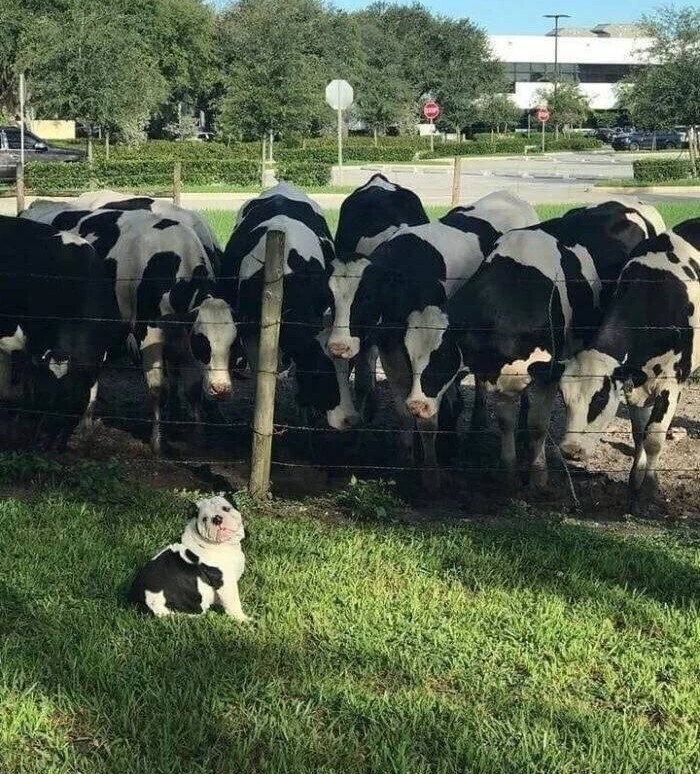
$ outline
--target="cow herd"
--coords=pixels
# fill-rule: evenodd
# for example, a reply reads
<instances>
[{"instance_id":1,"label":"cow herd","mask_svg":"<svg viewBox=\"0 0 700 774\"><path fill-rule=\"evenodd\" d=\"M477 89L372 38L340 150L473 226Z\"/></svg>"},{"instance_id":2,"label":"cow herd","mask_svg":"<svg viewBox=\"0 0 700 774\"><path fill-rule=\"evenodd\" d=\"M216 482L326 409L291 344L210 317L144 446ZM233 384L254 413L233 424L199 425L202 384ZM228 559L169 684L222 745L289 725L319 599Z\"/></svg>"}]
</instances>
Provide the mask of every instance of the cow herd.
<instances>
[{"instance_id":1,"label":"cow herd","mask_svg":"<svg viewBox=\"0 0 700 774\"><path fill-rule=\"evenodd\" d=\"M584 458L615 416L622 398L627 402L636 447L629 488L635 497L656 492L659 457L683 387L700 363L700 340L696 335L700 298L700 217L667 229L656 209L633 201L615 200L574 210L541 223L533 207L504 190L430 221L417 195L377 174L344 201L334 239L319 206L295 187L283 182L244 204L223 252L205 220L197 214L154 199L103 192L86 194L69 204L38 200L16 218L0 218L0 397L14 400L19 383L51 438L63 444L79 422L91 425L103 362L126 348L143 369L152 411L151 446L161 451L163 413L174 394L182 396L197 424L205 401L235 400L231 369L244 363L256 372L267 233L275 229L285 235L283 305L280 335L280 369L294 371L297 402L307 423L314 414L338 431L371 422L377 409L376 376L380 360L400 421L399 464L413 465L413 436L419 431L426 484L435 485L440 464L449 464L453 450L437 443L443 437L452 437L462 408L460 380L470 373L476 382L472 429L482 429L488 421L486 398L491 393L501 440L501 466L508 477L516 471L515 429L519 408L528 426L530 484L542 487L547 481L545 447L553 401L560 390L567 410L566 433L560 447L565 458ZM21 364L22 380L11 370Z\"/></svg>"}]
</instances>

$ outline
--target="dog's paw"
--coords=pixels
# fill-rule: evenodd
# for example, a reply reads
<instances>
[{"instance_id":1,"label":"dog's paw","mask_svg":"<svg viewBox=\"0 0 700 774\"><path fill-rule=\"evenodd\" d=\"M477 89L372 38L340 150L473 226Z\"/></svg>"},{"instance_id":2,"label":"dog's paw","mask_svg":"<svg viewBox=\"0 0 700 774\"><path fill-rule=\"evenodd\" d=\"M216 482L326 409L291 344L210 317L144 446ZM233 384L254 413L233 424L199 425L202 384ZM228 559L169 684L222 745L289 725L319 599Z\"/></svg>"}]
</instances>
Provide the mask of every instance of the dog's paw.
<instances>
[{"instance_id":1,"label":"dog's paw","mask_svg":"<svg viewBox=\"0 0 700 774\"><path fill-rule=\"evenodd\" d=\"M254 620L243 613L230 613L229 616L234 620L239 623L250 623Z\"/></svg>"}]
</instances>

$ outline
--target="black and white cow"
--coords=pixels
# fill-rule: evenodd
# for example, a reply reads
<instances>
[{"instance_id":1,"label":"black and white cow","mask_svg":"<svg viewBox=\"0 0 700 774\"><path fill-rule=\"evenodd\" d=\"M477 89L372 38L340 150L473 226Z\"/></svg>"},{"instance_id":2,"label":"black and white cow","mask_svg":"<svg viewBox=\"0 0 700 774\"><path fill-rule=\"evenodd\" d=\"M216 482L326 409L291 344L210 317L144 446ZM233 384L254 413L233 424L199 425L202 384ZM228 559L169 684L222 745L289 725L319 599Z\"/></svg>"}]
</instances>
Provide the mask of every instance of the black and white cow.
<instances>
[{"instance_id":1,"label":"black and white cow","mask_svg":"<svg viewBox=\"0 0 700 774\"><path fill-rule=\"evenodd\" d=\"M366 183L358 188L343 201L340 210L335 242L337 256L359 255L369 257L378 246L389 239L399 227L427 224L429 219L418 196L410 190L388 180L384 175L377 173Z\"/></svg>"},{"instance_id":2,"label":"black and white cow","mask_svg":"<svg viewBox=\"0 0 700 774\"><path fill-rule=\"evenodd\" d=\"M700 365L700 218L694 218L640 244L621 274L604 320L590 344L566 364L557 364L563 371L561 385L567 411L567 429L560 449L571 459L584 459L615 416L624 393L632 422L635 456L629 484L632 497L655 494L658 484L658 461L682 390L689 377Z\"/></svg>"},{"instance_id":3,"label":"black and white cow","mask_svg":"<svg viewBox=\"0 0 700 774\"><path fill-rule=\"evenodd\" d=\"M237 311L239 330L252 371L256 369L266 241L268 231L277 230L285 233L285 246L283 314L280 332L280 349L284 357L295 364L298 389L297 400L302 408L323 412L330 427L341 430L355 426L360 419L354 407L347 377L347 364L336 364L325 352L328 331L324 330L324 315L329 305L327 270L334 257L333 242L321 209L301 191L286 183L280 183L244 205L238 214L236 227L225 249L219 281L220 293Z\"/></svg>"},{"instance_id":4,"label":"black and white cow","mask_svg":"<svg viewBox=\"0 0 700 774\"><path fill-rule=\"evenodd\" d=\"M57 443L65 443L87 407L91 388L96 379L112 333L109 319L111 311L111 288L104 264L85 240L47 225L0 215L0 397L11 397L11 357L13 352L24 352L30 364L32 388L38 407L49 412L42 425Z\"/></svg>"},{"instance_id":5,"label":"black and white cow","mask_svg":"<svg viewBox=\"0 0 700 774\"><path fill-rule=\"evenodd\" d=\"M334 270L329 282L333 297L333 328L329 341L329 350L336 358L349 359L370 343L378 344L383 367L407 432L401 436L404 457L411 455L412 439L410 431L416 418L422 434L425 463L436 469L435 435L440 407L436 400L432 413L417 411L416 404L420 397L414 388L439 341L435 339L437 327L446 325L445 303L476 271L500 235L509 229L526 226L536 222L537 216L532 206L507 192L501 191L490 194L468 207L457 207L437 222L400 229L368 258L355 259L351 271ZM439 395L440 401L449 389L456 394L447 402L441 428L455 424L458 413L457 388L450 382Z\"/></svg>"},{"instance_id":6,"label":"black and white cow","mask_svg":"<svg viewBox=\"0 0 700 774\"><path fill-rule=\"evenodd\" d=\"M655 224L662 222L657 213L642 208L632 209L618 202L607 202L597 206L575 210L566 215L526 229L513 230L503 235L475 275L449 300L447 317L437 328L431 356L419 378L423 397L422 415L434 408L440 395L457 375L470 370L496 396L496 409L501 435L501 461L505 470L512 474L516 464L514 428L520 394L529 389L528 425L531 443L531 482L536 486L546 484L547 474L544 446L552 404L561 374L554 361L574 355L592 341L621 270L636 247L647 237L656 235Z\"/></svg>"},{"instance_id":7,"label":"black and white cow","mask_svg":"<svg viewBox=\"0 0 700 774\"><path fill-rule=\"evenodd\" d=\"M47 221L73 232L88 240L105 263L111 275L115 315L124 322L131 351L139 355L148 388L154 420L150 443L157 454L161 449L161 418L168 378L174 394L181 381L190 407L196 420L200 419L202 394L215 401L229 397L232 389L229 368L230 355L237 333L230 304L215 295L215 277L210 261L198 237L188 226L143 210L124 211L112 210L80 211L70 207L56 213L61 204L43 203L25 210L21 217ZM87 417L89 421L97 393L96 385Z\"/></svg>"},{"instance_id":8,"label":"black and white cow","mask_svg":"<svg viewBox=\"0 0 700 774\"><path fill-rule=\"evenodd\" d=\"M344 293L353 293L356 289L355 275L360 276L369 256L401 227L429 224L429 219L418 196L411 191L392 182L381 174L377 173L345 199L341 206L335 244L337 257L333 260L330 284L334 289L334 297ZM355 372L355 391L358 405L365 420L371 419L374 409L378 352L375 346L368 346L352 361ZM335 340L330 343L329 352L333 357L342 357L342 344ZM337 309L349 308L350 301L345 303L339 296L334 302Z\"/></svg>"},{"instance_id":9,"label":"black and white cow","mask_svg":"<svg viewBox=\"0 0 700 774\"><path fill-rule=\"evenodd\" d=\"M214 233L205 218L195 211L178 206L167 200L144 196L138 196L107 190L88 192L82 194L73 201L76 209L96 210L100 209L127 210L146 210L162 217L168 218L188 226L195 232L203 245L214 268L218 269L222 254L221 247Z\"/></svg>"}]
</instances>

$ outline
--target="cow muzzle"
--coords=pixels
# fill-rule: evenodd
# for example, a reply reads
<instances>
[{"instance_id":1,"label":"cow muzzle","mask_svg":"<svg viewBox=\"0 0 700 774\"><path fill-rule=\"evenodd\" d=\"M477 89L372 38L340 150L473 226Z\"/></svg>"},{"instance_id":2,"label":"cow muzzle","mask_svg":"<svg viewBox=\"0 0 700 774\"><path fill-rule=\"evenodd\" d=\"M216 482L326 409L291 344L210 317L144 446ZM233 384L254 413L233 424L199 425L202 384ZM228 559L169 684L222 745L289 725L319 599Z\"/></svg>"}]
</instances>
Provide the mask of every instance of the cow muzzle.
<instances>
[{"instance_id":1,"label":"cow muzzle","mask_svg":"<svg viewBox=\"0 0 700 774\"><path fill-rule=\"evenodd\" d=\"M560 445L560 450L563 456L567 461L578 462L583 462L589 457L589 451L582 445L573 440L564 439Z\"/></svg>"},{"instance_id":2,"label":"cow muzzle","mask_svg":"<svg viewBox=\"0 0 700 774\"><path fill-rule=\"evenodd\" d=\"M349 342L341 340L330 340L327 346L328 352L331 357L338 359L349 360L356 354L357 354L352 346Z\"/></svg>"},{"instance_id":3,"label":"cow muzzle","mask_svg":"<svg viewBox=\"0 0 700 774\"><path fill-rule=\"evenodd\" d=\"M426 398L414 398L412 399L408 399L406 404L409 411L412 415L418 419L431 419L437 412L436 402Z\"/></svg>"},{"instance_id":4,"label":"cow muzzle","mask_svg":"<svg viewBox=\"0 0 700 774\"><path fill-rule=\"evenodd\" d=\"M211 398L218 400L224 399L230 395L232 391L232 386L230 382L222 381L210 382L208 393Z\"/></svg>"}]
</instances>

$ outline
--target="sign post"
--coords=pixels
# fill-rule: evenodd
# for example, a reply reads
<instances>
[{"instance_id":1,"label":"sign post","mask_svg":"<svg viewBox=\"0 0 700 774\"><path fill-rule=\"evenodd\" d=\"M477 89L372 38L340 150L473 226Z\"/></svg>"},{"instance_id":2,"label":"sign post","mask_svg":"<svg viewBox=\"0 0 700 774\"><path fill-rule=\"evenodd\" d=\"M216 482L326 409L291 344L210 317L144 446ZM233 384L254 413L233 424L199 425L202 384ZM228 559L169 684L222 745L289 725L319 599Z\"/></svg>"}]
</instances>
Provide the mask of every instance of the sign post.
<instances>
[{"instance_id":1,"label":"sign post","mask_svg":"<svg viewBox=\"0 0 700 774\"><path fill-rule=\"evenodd\" d=\"M549 120L551 116L550 111L545 107L539 107L536 114L537 119L541 122L542 132L542 152L545 153L545 146L546 142L545 137L545 130L546 124Z\"/></svg>"},{"instance_id":2,"label":"sign post","mask_svg":"<svg viewBox=\"0 0 700 774\"><path fill-rule=\"evenodd\" d=\"M23 71L19 76L19 90L20 112L20 158L22 166L24 167L25 161L25 77Z\"/></svg>"},{"instance_id":3,"label":"sign post","mask_svg":"<svg viewBox=\"0 0 700 774\"><path fill-rule=\"evenodd\" d=\"M423 105L423 114L429 122L431 127L430 138L431 154L434 150L434 120L438 118L440 114L440 107L434 100L430 100Z\"/></svg>"},{"instance_id":4,"label":"sign post","mask_svg":"<svg viewBox=\"0 0 700 774\"><path fill-rule=\"evenodd\" d=\"M348 108L352 104L354 97L353 87L347 81L338 79L330 82L326 88L325 95L326 101L329 106L337 111L338 131L338 165L339 171L338 184L342 184L342 170L343 166L342 145L342 111Z\"/></svg>"}]
</instances>

